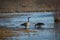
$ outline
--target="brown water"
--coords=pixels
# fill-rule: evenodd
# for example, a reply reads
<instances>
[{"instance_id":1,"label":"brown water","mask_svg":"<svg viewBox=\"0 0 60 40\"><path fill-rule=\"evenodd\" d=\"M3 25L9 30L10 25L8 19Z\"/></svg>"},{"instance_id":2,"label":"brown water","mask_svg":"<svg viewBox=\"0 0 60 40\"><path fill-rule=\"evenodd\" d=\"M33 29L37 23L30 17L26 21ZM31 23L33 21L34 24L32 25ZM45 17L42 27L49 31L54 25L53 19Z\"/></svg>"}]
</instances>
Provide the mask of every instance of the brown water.
<instances>
[{"instance_id":1,"label":"brown water","mask_svg":"<svg viewBox=\"0 0 60 40\"><path fill-rule=\"evenodd\" d=\"M56 26L54 27L57 27L57 29L55 28L56 29L50 28L52 29L45 28L37 29L33 28L35 29L29 29L19 28L13 29L15 28L1 28L0 31L0 40L60 40L60 30L59 32L60 28L59 30L60 26L59 24L60 24L60 23L54 25Z\"/></svg>"},{"instance_id":2,"label":"brown water","mask_svg":"<svg viewBox=\"0 0 60 40\"><path fill-rule=\"evenodd\" d=\"M4 28L3 30L0 30L1 34L0 32L0 40L55 40L55 36L56 36L54 29L23 29L19 28L21 29L17 28L16 30L11 30L13 29L8 30ZM1 33L1 31L2 31L2 32Z\"/></svg>"}]
</instances>

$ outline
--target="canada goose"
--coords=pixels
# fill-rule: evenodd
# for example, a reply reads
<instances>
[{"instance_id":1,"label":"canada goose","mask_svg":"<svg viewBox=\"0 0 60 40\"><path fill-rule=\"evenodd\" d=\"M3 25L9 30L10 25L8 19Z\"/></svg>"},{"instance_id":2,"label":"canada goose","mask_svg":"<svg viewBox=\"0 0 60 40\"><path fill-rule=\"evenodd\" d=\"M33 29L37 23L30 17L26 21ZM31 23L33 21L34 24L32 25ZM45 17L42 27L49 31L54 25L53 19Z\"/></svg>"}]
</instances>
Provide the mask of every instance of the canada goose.
<instances>
[{"instance_id":1,"label":"canada goose","mask_svg":"<svg viewBox=\"0 0 60 40\"><path fill-rule=\"evenodd\" d=\"M44 23L37 23L36 25L35 23L35 28L41 28L42 25L44 25Z\"/></svg>"},{"instance_id":2,"label":"canada goose","mask_svg":"<svg viewBox=\"0 0 60 40\"><path fill-rule=\"evenodd\" d=\"M21 26L25 26L25 28L26 30L29 25L30 27L30 24L29 19L32 17L28 17L28 22L26 22L22 24L21 25Z\"/></svg>"}]
</instances>

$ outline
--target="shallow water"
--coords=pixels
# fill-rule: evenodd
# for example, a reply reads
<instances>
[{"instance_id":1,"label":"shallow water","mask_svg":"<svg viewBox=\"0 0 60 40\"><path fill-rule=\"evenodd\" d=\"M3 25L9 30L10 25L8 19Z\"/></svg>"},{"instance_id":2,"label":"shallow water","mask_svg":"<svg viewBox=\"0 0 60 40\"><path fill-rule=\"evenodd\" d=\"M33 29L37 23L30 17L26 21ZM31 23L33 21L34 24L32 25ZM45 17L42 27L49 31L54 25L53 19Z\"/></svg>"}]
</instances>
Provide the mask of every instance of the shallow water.
<instances>
[{"instance_id":1,"label":"shallow water","mask_svg":"<svg viewBox=\"0 0 60 40\"><path fill-rule=\"evenodd\" d=\"M53 17L53 14L52 14L53 12L31 12L31 13L29 13L30 15L27 15L27 12L26 15L23 13L24 15L21 16L17 16L13 18L2 18L0 19L0 24L1 26L7 26L7 27L19 27L19 28L24 28L23 26L22 27L20 27L20 24L21 24L28 21L29 20L27 19L28 17L32 17L30 18L30 23L31 24L30 27L27 28L34 28L34 26L35 24L40 22L40 23L44 23L46 25L42 26L43 28L53 28L54 25L54 17ZM25 16L24 15L25 15ZM33 26L33 27L32 27Z\"/></svg>"},{"instance_id":2,"label":"shallow water","mask_svg":"<svg viewBox=\"0 0 60 40\"><path fill-rule=\"evenodd\" d=\"M32 13L28 13L32 15L26 15L24 16L22 15L22 16L17 16L13 18L2 18L0 19L0 26L4 26L4 27L11 27L11 29L14 29L12 28L13 26L14 28L16 27L17 29L15 30L17 33L14 33L15 34L10 37L9 35L8 37L3 37L3 38L1 38L1 40L56 40L56 37L55 36L57 36L55 35L55 30L54 30L54 18L52 14L52 12L32 12ZM29 21L27 20L28 17L32 17L30 18L30 23L32 24L28 27L28 29L22 29L25 28L24 26L20 26L20 24L24 23L25 22ZM41 26L42 27L42 29L35 29L34 25L37 23L40 22L40 23L44 23L45 25ZM18 33L18 36L15 35ZM9 34L9 33L6 33ZM32 14L33 13L33 14ZM10 29L9 29L10 30ZM12 34L12 33L11 33Z\"/></svg>"},{"instance_id":3,"label":"shallow water","mask_svg":"<svg viewBox=\"0 0 60 40\"><path fill-rule=\"evenodd\" d=\"M17 37L15 33L15 35L11 37L6 37L0 39L2 40L55 40L55 33L53 29L39 29L41 30L33 29L27 29L24 31L16 31L19 33Z\"/></svg>"}]
</instances>

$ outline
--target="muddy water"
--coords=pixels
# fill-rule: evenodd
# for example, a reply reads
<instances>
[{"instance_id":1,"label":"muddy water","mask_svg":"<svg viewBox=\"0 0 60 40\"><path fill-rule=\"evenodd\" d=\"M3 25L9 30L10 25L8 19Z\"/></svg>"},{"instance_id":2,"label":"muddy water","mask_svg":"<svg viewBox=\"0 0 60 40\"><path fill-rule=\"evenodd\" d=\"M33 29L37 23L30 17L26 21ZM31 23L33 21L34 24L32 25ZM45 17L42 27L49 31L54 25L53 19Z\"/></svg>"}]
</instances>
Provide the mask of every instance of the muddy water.
<instances>
[{"instance_id":1,"label":"muddy water","mask_svg":"<svg viewBox=\"0 0 60 40\"><path fill-rule=\"evenodd\" d=\"M3 38L2 36L0 40L55 40L55 33L53 29L38 29L40 30L36 29L27 29L21 30L20 28L17 32L16 30L14 34L14 32L6 33L6 35L10 34L8 35L10 36L4 36L6 37L3 36ZM4 34L0 34L2 35Z\"/></svg>"},{"instance_id":2,"label":"muddy water","mask_svg":"<svg viewBox=\"0 0 60 40\"><path fill-rule=\"evenodd\" d=\"M55 36L57 36L55 35L56 32L55 32L55 30L54 30L54 18L52 14L52 12L32 12L32 13L28 13L32 15L26 15L24 16L22 15L22 16L17 16L13 18L2 18L0 19L0 26L2 26L0 31L0 35L2 35L0 37L1 40L55 40L56 39ZM24 29L26 27L22 26L20 24L24 23L25 22L29 21L27 19L28 17L32 17L30 18L30 23L32 24L29 26L28 29ZM35 24L39 22L41 23L44 23L45 25L43 25L41 27L43 27L41 29L37 29L34 27ZM2 32L2 29L3 29L3 32ZM33 14L32 13L33 13ZM43 13L44 13L44 14ZM8 30L8 31L7 30ZM6 36L7 35L7 36Z\"/></svg>"}]
</instances>

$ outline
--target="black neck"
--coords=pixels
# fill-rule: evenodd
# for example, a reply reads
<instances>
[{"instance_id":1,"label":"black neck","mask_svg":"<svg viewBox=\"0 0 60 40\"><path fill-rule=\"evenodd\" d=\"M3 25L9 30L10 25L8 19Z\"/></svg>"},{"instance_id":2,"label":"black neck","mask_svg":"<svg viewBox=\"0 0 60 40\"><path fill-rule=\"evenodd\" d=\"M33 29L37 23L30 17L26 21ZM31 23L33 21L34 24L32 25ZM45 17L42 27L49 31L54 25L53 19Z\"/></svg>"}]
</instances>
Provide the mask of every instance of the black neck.
<instances>
[{"instance_id":1,"label":"black neck","mask_svg":"<svg viewBox=\"0 0 60 40\"><path fill-rule=\"evenodd\" d=\"M28 21L29 23L29 19L28 17Z\"/></svg>"}]
</instances>

